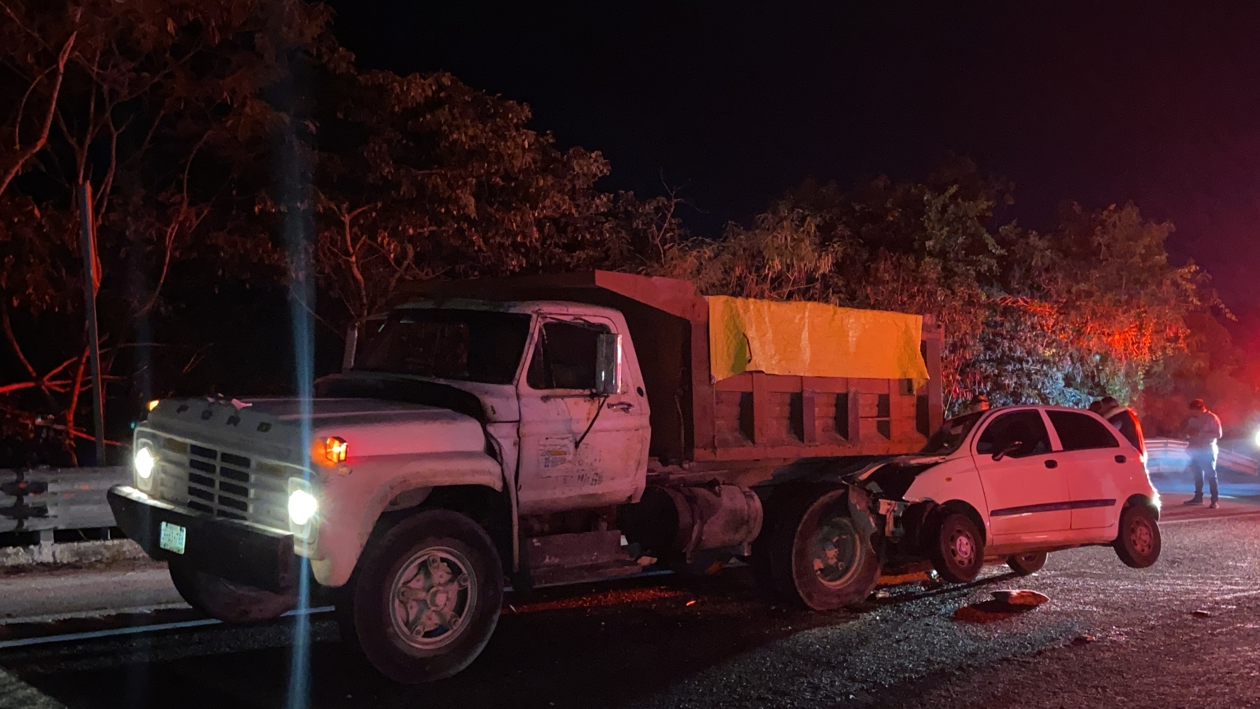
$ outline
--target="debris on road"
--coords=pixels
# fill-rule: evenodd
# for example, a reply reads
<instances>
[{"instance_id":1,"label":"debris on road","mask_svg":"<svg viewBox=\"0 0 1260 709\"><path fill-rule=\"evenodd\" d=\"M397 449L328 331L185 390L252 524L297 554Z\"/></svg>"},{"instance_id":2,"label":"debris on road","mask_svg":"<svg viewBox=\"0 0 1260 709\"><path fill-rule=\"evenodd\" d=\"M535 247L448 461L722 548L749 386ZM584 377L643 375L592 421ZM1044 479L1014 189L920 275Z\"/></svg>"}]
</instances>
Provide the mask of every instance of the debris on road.
<instances>
[{"instance_id":1,"label":"debris on road","mask_svg":"<svg viewBox=\"0 0 1260 709\"><path fill-rule=\"evenodd\" d=\"M1031 590L1019 589L1017 590L998 590L991 593L995 600L1016 606L1028 606L1033 607L1044 604L1050 600L1047 595Z\"/></svg>"},{"instance_id":2,"label":"debris on road","mask_svg":"<svg viewBox=\"0 0 1260 709\"><path fill-rule=\"evenodd\" d=\"M1028 611L1049 601L1049 597L1036 591L1026 590L999 590L991 592L994 599L971 604L958 608L954 614L954 620L977 623L992 622L1010 618Z\"/></svg>"},{"instance_id":3,"label":"debris on road","mask_svg":"<svg viewBox=\"0 0 1260 709\"><path fill-rule=\"evenodd\" d=\"M1086 634L1081 634L1073 638L1071 645L1078 646L1089 644L1095 642L1096 638L1092 635Z\"/></svg>"},{"instance_id":4,"label":"debris on road","mask_svg":"<svg viewBox=\"0 0 1260 709\"><path fill-rule=\"evenodd\" d=\"M1210 611L1202 609L1197 609L1192 612L1192 616L1200 618L1208 618L1212 616L1212 614Z\"/></svg>"}]
</instances>

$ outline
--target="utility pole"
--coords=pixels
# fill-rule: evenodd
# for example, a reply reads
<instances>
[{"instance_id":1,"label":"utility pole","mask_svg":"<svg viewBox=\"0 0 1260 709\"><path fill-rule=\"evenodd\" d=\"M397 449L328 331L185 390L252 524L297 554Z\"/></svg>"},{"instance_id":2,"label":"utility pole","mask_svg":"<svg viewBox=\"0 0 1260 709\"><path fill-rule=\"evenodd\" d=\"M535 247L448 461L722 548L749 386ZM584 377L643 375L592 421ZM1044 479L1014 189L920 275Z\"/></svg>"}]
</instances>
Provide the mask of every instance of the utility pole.
<instances>
[{"instance_id":1,"label":"utility pole","mask_svg":"<svg viewBox=\"0 0 1260 709\"><path fill-rule=\"evenodd\" d=\"M96 298L99 282L96 240L91 182L83 182L78 187L79 209L81 221L81 245L84 258L84 278L85 312L92 381L95 440L95 466L105 466L105 437L103 411L104 395L100 364L99 340L96 307Z\"/></svg>"}]
</instances>

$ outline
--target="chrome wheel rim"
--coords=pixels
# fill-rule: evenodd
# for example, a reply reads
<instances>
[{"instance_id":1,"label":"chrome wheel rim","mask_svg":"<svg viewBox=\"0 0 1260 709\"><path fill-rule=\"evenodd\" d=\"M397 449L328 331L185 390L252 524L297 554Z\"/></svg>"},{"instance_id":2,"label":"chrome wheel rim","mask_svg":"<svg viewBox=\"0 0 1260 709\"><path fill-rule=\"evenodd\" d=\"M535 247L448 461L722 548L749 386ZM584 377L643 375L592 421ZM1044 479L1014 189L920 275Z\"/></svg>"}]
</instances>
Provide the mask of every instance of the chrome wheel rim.
<instances>
[{"instance_id":1,"label":"chrome wheel rim","mask_svg":"<svg viewBox=\"0 0 1260 709\"><path fill-rule=\"evenodd\" d=\"M395 631L406 644L419 650L434 650L448 645L462 634L475 610L477 594L477 581L470 562L461 552L448 547L430 547L419 552L404 563L394 578L390 593L390 616Z\"/></svg>"},{"instance_id":2,"label":"chrome wheel rim","mask_svg":"<svg viewBox=\"0 0 1260 709\"><path fill-rule=\"evenodd\" d=\"M857 571L859 551L859 540L858 535L849 518L843 515L837 515L821 521L818 530L813 537L810 550L813 570L821 583L829 588L840 588L846 585Z\"/></svg>"}]
</instances>

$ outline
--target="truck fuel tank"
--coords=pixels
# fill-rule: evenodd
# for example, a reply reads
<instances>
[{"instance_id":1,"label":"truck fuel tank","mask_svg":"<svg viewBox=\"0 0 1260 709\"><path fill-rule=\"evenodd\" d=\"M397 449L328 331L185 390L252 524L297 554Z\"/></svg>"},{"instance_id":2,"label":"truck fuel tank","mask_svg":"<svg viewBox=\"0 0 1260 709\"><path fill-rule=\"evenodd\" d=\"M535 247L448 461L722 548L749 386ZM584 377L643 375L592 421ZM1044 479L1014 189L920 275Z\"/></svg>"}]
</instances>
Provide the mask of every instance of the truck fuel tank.
<instances>
[{"instance_id":1,"label":"truck fuel tank","mask_svg":"<svg viewBox=\"0 0 1260 709\"><path fill-rule=\"evenodd\" d=\"M763 512L760 500L751 490L737 485L723 484L710 484L703 486L654 486L647 489L639 503L625 506L619 511L618 521L629 542L641 544L645 550L661 554L672 552L689 559L694 551L746 546L756 538L762 528Z\"/></svg>"}]
</instances>

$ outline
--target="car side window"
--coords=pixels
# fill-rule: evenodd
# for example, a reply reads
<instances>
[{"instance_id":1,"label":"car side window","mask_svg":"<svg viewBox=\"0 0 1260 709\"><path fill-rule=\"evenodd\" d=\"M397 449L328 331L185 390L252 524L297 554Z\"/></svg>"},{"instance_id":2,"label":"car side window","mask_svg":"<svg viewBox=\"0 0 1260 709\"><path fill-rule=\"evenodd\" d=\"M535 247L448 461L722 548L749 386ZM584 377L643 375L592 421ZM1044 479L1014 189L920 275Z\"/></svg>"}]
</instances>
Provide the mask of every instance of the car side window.
<instances>
[{"instance_id":1,"label":"car side window","mask_svg":"<svg viewBox=\"0 0 1260 709\"><path fill-rule=\"evenodd\" d=\"M595 390L597 373L597 351L599 334L611 332L608 327L596 324L555 321L547 321L541 327L527 373L526 380L529 387L536 390L564 389L571 390Z\"/></svg>"},{"instance_id":2,"label":"car side window","mask_svg":"<svg viewBox=\"0 0 1260 709\"><path fill-rule=\"evenodd\" d=\"M1048 411L1047 413L1058 435L1064 450L1069 451L1120 447L1120 444L1107 425L1085 414L1067 411Z\"/></svg>"},{"instance_id":3,"label":"car side window","mask_svg":"<svg viewBox=\"0 0 1260 709\"><path fill-rule=\"evenodd\" d=\"M1048 453L1051 449L1048 433L1038 410L1024 410L1001 414L989 422L977 442L977 453L990 455L1005 451L1018 443L1018 447L1006 453L1007 457L1018 458Z\"/></svg>"}]
</instances>

